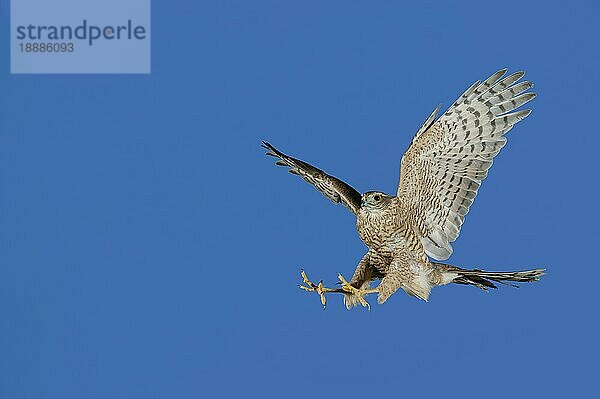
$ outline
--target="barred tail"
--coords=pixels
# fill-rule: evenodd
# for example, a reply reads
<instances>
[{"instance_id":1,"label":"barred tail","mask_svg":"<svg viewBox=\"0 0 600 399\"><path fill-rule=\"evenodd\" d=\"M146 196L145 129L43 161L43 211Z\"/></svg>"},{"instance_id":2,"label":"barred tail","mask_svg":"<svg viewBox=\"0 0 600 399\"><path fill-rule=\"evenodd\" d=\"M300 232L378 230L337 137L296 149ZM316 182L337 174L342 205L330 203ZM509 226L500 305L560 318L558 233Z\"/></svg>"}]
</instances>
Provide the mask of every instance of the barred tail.
<instances>
[{"instance_id":1,"label":"barred tail","mask_svg":"<svg viewBox=\"0 0 600 399\"><path fill-rule=\"evenodd\" d=\"M545 273L545 269L536 269L524 271L506 272L489 272L477 269L469 270L445 264L436 263L436 265L442 273L442 275L452 277L451 282L459 284L473 285L483 290L487 290L490 288L496 289L497 287L493 282L509 285L515 287L519 286L508 282L531 282L538 281Z\"/></svg>"}]
</instances>

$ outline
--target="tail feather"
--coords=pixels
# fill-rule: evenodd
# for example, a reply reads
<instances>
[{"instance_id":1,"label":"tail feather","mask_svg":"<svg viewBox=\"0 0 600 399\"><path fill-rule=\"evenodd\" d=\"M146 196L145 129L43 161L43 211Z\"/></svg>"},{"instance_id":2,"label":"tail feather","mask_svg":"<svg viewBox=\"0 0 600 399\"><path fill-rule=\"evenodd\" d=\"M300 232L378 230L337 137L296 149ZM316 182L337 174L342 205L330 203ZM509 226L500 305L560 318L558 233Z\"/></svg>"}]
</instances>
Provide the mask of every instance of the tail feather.
<instances>
[{"instance_id":1,"label":"tail feather","mask_svg":"<svg viewBox=\"0 0 600 399\"><path fill-rule=\"evenodd\" d=\"M523 271L505 272L490 272L477 269L469 270L453 266L442 264L435 264L443 267L442 273L452 273L452 275L457 275L451 282L459 284L473 285L483 290L496 289L497 287L494 282L517 287L519 286L508 282L517 282L517 283L538 281L545 273L545 269L536 269Z\"/></svg>"}]
</instances>

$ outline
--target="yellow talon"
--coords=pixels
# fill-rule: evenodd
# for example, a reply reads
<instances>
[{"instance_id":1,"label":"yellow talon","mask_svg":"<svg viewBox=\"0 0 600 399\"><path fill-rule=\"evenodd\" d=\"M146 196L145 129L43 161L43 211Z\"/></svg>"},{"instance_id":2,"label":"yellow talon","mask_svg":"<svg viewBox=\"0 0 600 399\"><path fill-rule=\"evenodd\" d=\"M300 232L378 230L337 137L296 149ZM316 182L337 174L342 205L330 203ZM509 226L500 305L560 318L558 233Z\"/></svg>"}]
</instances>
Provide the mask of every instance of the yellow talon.
<instances>
[{"instance_id":1,"label":"yellow talon","mask_svg":"<svg viewBox=\"0 0 600 399\"><path fill-rule=\"evenodd\" d=\"M356 297L359 303L370 310L370 304L365 300L364 296L368 294L377 292L377 289L364 290L353 287L341 274L337 274L341 284L341 288L330 288L324 287L322 279L318 284L314 284L308 277L305 272L301 269L301 275L304 285L299 283L298 287L308 292L316 292L319 296L324 309L326 308L326 300L325 293L342 293Z\"/></svg>"},{"instance_id":2,"label":"yellow talon","mask_svg":"<svg viewBox=\"0 0 600 399\"><path fill-rule=\"evenodd\" d=\"M319 294L321 302L324 308L326 307L326 299L324 293L324 288L322 280L318 283L316 290L317 293Z\"/></svg>"},{"instance_id":3,"label":"yellow talon","mask_svg":"<svg viewBox=\"0 0 600 399\"><path fill-rule=\"evenodd\" d=\"M339 274L338 272L338 278L342 284L342 288L343 288L347 291L351 291L352 287L353 288L345 279L340 272Z\"/></svg>"},{"instance_id":4,"label":"yellow talon","mask_svg":"<svg viewBox=\"0 0 600 399\"><path fill-rule=\"evenodd\" d=\"M373 290L366 291L353 287L339 272L338 277L339 281L340 280L342 288L345 292L349 294L357 297L359 301L362 306L368 308L370 311L370 304L365 300L364 295L375 291Z\"/></svg>"},{"instance_id":5,"label":"yellow talon","mask_svg":"<svg viewBox=\"0 0 600 399\"><path fill-rule=\"evenodd\" d=\"M322 279L318 284L315 284L309 280L304 270L301 270L301 276L305 285L299 285L300 288L308 292L316 292L319 296L324 309L325 309L326 305L326 301L325 294L327 292L337 292L337 290L324 287Z\"/></svg>"},{"instance_id":6,"label":"yellow talon","mask_svg":"<svg viewBox=\"0 0 600 399\"><path fill-rule=\"evenodd\" d=\"M304 283L308 285L308 288L307 286L299 285L299 287L307 291L314 291L313 287L314 285L308 278L304 270L301 270L301 276L303 280Z\"/></svg>"}]
</instances>

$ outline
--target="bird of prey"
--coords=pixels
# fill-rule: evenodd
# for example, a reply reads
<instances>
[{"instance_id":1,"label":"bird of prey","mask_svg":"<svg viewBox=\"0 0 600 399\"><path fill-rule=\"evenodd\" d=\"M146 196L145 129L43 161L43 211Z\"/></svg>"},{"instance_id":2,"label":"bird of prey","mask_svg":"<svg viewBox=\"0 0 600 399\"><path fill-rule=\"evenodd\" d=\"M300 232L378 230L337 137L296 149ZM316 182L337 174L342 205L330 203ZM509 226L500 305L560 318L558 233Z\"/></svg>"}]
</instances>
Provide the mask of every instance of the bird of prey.
<instances>
[{"instance_id":1,"label":"bird of prey","mask_svg":"<svg viewBox=\"0 0 600 399\"><path fill-rule=\"evenodd\" d=\"M335 203L341 203L356 216L356 225L360 238L369 249L360 261L350 281L339 274L340 288L324 288L322 280L317 284L310 281L305 272L300 272L304 283L300 288L318 294L325 308L325 293L344 293L344 303L348 309L359 304L371 308L364 296L377 293L377 300L380 305L400 288L410 295L428 301L432 287L453 283L476 286L484 290L497 287L494 282L515 285L507 282L536 282L544 273L544 269L510 272L490 272L477 269L470 270L438 262L448 259L452 253L451 243L457 239L466 215L495 157L506 143L505 135L514 125L529 116L531 109L514 111L534 98L535 94L527 91L534 85L528 81L519 82L524 75L522 71L505 76L507 69L495 73L482 82L475 82L438 118L439 105L429 116L417 131L401 161L399 183L395 196L378 191L368 191L362 195L348 184L303 161L288 156L267 142L261 143L269 155L278 158L276 165L288 167L290 172L300 176ZM371 288L370 283L376 280L381 280L377 287Z\"/></svg>"}]
</instances>

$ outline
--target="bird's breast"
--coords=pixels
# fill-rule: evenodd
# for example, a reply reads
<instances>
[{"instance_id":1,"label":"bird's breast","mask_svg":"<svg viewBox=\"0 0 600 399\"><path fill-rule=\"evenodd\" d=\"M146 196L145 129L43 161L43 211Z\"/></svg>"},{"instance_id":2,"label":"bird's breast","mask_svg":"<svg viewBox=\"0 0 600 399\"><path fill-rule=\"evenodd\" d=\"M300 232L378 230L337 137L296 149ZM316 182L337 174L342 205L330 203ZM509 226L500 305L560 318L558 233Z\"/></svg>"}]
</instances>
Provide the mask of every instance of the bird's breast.
<instances>
[{"instance_id":1,"label":"bird's breast","mask_svg":"<svg viewBox=\"0 0 600 399\"><path fill-rule=\"evenodd\" d=\"M391 252L396 248L403 245L402 226L397 216L388 212L379 214L374 212L368 213L369 212L360 211L357 216L357 230L362 241L371 249L383 252Z\"/></svg>"}]
</instances>

